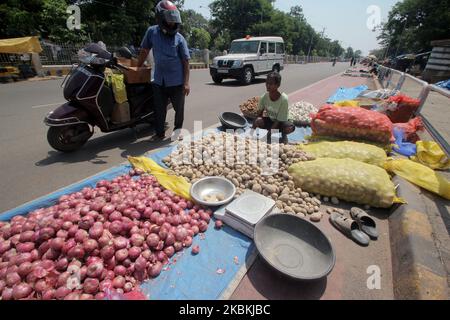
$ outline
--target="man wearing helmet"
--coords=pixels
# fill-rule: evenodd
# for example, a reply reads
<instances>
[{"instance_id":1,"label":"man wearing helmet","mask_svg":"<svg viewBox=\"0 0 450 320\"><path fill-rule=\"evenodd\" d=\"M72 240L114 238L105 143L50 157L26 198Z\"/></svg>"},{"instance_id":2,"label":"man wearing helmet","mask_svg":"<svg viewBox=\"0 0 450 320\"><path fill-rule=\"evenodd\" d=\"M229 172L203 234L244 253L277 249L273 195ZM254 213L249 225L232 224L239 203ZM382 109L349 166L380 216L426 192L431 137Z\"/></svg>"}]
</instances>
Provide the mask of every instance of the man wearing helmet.
<instances>
[{"instance_id":1,"label":"man wearing helmet","mask_svg":"<svg viewBox=\"0 0 450 320\"><path fill-rule=\"evenodd\" d=\"M154 61L154 76L153 85L156 123L155 127L156 133L156 140L163 140L165 137L165 123L167 110L168 98L172 103L175 113L175 121L174 130L181 129L184 121L184 112L185 96L188 96L190 92L189 80L190 76L189 64L190 56L186 40L178 31L181 24L182 23L179 10L171 1L160 1L157 5L155 11L158 25L152 26L148 29L142 42L140 54L138 62L138 67L142 66L148 55L150 50L153 49Z\"/></svg>"}]
</instances>

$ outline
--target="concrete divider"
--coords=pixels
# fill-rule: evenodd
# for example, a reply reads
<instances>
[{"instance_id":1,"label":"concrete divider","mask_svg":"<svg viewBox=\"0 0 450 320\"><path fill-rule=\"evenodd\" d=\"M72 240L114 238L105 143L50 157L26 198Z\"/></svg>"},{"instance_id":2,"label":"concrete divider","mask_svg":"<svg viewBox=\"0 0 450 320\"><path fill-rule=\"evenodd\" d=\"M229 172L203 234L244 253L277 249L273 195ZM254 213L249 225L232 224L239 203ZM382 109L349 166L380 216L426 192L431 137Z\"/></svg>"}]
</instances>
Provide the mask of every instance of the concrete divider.
<instances>
[{"instance_id":1,"label":"concrete divider","mask_svg":"<svg viewBox=\"0 0 450 320\"><path fill-rule=\"evenodd\" d=\"M426 207L419 188L398 177L394 177L394 183L399 184L398 192L400 197L404 198L408 203L399 207L393 211L389 218L390 239L391 244L394 290L394 295L396 299L409 300L445 300L449 299L447 275L440 253L436 247L432 225L429 220Z\"/></svg>"}]
</instances>

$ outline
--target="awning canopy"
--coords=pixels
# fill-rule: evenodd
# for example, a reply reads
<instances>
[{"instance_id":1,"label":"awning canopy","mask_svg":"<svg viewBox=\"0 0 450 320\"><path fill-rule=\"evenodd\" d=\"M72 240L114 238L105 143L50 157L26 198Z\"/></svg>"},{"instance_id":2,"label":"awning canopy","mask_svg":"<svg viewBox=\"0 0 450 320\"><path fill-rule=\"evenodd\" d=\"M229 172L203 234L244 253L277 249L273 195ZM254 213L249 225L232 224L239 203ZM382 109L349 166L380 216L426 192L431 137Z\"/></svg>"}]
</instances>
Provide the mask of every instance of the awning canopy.
<instances>
[{"instance_id":1,"label":"awning canopy","mask_svg":"<svg viewBox=\"0 0 450 320\"><path fill-rule=\"evenodd\" d=\"M38 37L21 37L23 38L0 39L0 53L18 54L33 53L38 53L42 52L42 48L38 39Z\"/></svg>"}]
</instances>

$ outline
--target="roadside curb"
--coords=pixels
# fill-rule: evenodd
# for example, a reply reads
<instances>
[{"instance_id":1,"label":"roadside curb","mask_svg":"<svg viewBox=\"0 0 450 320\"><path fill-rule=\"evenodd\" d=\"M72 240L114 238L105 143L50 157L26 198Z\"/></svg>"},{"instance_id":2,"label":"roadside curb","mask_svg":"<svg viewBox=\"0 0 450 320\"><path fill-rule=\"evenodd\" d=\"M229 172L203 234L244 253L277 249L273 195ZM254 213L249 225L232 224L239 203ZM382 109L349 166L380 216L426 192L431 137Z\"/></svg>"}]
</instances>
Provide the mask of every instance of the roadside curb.
<instances>
[{"instance_id":1,"label":"roadside curb","mask_svg":"<svg viewBox=\"0 0 450 320\"><path fill-rule=\"evenodd\" d=\"M206 64L202 63L198 64L190 64L190 68L191 70L202 69L206 69L209 67Z\"/></svg>"},{"instance_id":2,"label":"roadside curb","mask_svg":"<svg viewBox=\"0 0 450 320\"><path fill-rule=\"evenodd\" d=\"M408 204L400 206L389 215L389 228L392 258L393 286L395 299L404 300L445 300L449 299L448 285L447 280L447 274L441 258L435 244L433 230L430 222L427 213L419 188L398 177L394 177L394 183L399 185L399 196L406 200Z\"/></svg>"}]
</instances>

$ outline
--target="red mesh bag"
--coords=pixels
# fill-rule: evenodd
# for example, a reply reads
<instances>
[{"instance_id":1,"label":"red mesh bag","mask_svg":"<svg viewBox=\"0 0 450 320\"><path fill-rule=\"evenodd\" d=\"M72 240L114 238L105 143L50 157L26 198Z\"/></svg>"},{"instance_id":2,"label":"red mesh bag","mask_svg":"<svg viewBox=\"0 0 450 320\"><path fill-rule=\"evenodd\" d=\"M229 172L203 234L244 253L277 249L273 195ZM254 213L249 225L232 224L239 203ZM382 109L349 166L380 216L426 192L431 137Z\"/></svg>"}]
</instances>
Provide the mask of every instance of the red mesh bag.
<instances>
[{"instance_id":1,"label":"red mesh bag","mask_svg":"<svg viewBox=\"0 0 450 320\"><path fill-rule=\"evenodd\" d=\"M387 115L392 122L393 123L406 123L413 117L415 113L418 109L420 105L420 100L416 99L403 95L398 95L389 98L387 103L396 103L397 107L395 111L387 111Z\"/></svg>"},{"instance_id":2,"label":"red mesh bag","mask_svg":"<svg viewBox=\"0 0 450 320\"><path fill-rule=\"evenodd\" d=\"M424 130L424 126L421 118L420 117L416 117L407 123L400 123L394 124L394 128L396 128L400 129L404 132L406 141L413 143L415 143L420 140L419 135L418 137L417 132L422 131Z\"/></svg>"},{"instance_id":3,"label":"red mesh bag","mask_svg":"<svg viewBox=\"0 0 450 320\"><path fill-rule=\"evenodd\" d=\"M312 122L311 126L314 134L321 136L333 136L347 139L372 141L383 144L389 144L394 141L393 132L393 127L392 123L386 115L373 111L368 110L361 108L341 108L329 105L325 105L318 113L312 116Z\"/></svg>"}]
</instances>

